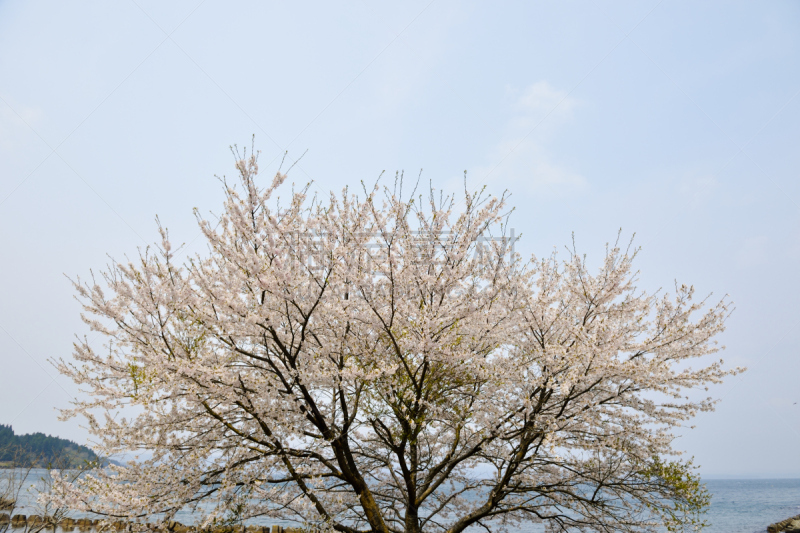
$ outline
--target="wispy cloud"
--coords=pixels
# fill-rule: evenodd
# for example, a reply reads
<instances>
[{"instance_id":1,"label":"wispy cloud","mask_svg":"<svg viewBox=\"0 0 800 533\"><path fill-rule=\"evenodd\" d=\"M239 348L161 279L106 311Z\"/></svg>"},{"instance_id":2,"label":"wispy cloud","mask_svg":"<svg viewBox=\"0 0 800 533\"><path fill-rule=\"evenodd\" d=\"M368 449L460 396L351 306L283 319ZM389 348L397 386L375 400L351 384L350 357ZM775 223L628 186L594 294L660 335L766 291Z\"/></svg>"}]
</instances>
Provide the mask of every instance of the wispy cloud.
<instances>
[{"instance_id":1,"label":"wispy cloud","mask_svg":"<svg viewBox=\"0 0 800 533\"><path fill-rule=\"evenodd\" d=\"M587 179L555 158L546 147L548 139L564 120L570 119L580 102L545 81L538 81L521 90L512 107L514 112L503 129L502 137L488 154L489 163L473 169L470 174L470 182L479 185L491 182L498 183L512 191L551 197L561 197L586 193L590 187Z\"/></svg>"},{"instance_id":2,"label":"wispy cloud","mask_svg":"<svg viewBox=\"0 0 800 533\"><path fill-rule=\"evenodd\" d=\"M568 96L566 92L555 88L545 81L541 81L529 85L523 92L517 102L517 107L524 112L541 114L543 116L551 112L562 115L571 113L578 104L578 100Z\"/></svg>"},{"instance_id":3,"label":"wispy cloud","mask_svg":"<svg viewBox=\"0 0 800 533\"><path fill-rule=\"evenodd\" d=\"M693 208L705 206L719 191L719 181L713 174L706 172L690 172L679 179L677 187L679 194L685 202Z\"/></svg>"},{"instance_id":4,"label":"wispy cloud","mask_svg":"<svg viewBox=\"0 0 800 533\"><path fill-rule=\"evenodd\" d=\"M44 114L42 110L37 108L25 106L19 106L14 110L0 100L0 150L5 151L9 151L16 150L28 143L24 141L26 137L33 134L30 128L34 127L42 121Z\"/></svg>"},{"instance_id":5,"label":"wispy cloud","mask_svg":"<svg viewBox=\"0 0 800 533\"><path fill-rule=\"evenodd\" d=\"M544 147L535 140L525 140L520 144L516 138L502 143L498 146L496 152L500 153L507 152L516 145L516 148L504 163L503 168L496 171L498 179L504 182L508 188L521 192L552 197L561 197L578 194L583 194L589 190L589 184L585 177L566 166L555 161Z\"/></svg>"}]
</instances>

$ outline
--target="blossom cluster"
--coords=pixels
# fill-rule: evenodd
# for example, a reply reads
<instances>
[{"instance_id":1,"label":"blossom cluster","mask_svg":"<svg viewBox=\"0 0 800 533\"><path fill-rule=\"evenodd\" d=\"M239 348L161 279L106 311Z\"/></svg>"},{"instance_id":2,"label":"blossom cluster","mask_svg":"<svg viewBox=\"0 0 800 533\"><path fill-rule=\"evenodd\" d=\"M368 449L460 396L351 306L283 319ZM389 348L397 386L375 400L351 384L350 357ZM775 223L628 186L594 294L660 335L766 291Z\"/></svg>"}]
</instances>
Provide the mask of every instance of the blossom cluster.
<instances>
[{"instance_id":1,"label":"blossom cluster","mask_svg":"<svg viewBox=\"0 0 800 533\"><path fill-rule=\"evenodd\" d=\"M699 412L713 409L714 400L687 395L687 391L719 382L732 371L713 358L730 304L695 301L693 287L677 286L675 294L649 294L636 288L635 251L612 245L598 271L592 273L581 255L524 259L515 251L506 199L465 192L460 211L454 198L404 197L395 190L377 188L320 199L294 189L281 209L277 193L287 177L279 173L267 188L259 188L257 158L239 160L239 186L225 185L225 208L217 224L198 217L209 252L180 261L164 229L159 246L142 251L137 261L111 264L100 279L75 283L88 326L107 340L101 349L85 338L75 344L74 360L57 362L60 369L89 393L63 414L84 416L103 454L142 453L142 459L67 481L57 477L53 499L112 517L135 519L155 513L169 521L180 509L195 509L206 525L270 516L344 532L460 532L473 525L512 527L522 520L543 520L552 526L640 532L659 522L688 523L703 505L702 490L672 447L673 431Z\"/></svg>"}]
</instances>

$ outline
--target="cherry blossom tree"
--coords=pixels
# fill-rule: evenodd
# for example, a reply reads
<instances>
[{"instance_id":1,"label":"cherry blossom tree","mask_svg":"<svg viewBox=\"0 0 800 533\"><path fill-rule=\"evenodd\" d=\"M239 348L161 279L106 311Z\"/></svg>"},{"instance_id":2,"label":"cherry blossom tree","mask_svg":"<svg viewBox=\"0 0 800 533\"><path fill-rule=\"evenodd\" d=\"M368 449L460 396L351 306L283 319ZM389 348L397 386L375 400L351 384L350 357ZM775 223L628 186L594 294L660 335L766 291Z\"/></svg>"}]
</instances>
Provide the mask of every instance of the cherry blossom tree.
<instances>
[{"instance_id":1,"label":"cherry blossom tree","mask_svg":"<svg viewBox=\"0 0 800 533\"><path fill-rule=\"evenodd\" d=\"M52 499L116 519L158 515L168 521L183 507L196 510L205 526L266 515L342 532L460 532L472 527L512 528L524 521L543 521L553 530L642 531L665 524L675 528L697 524L708 497L690 465L672 447L674 431L715 402L689 391L717 383L732 372L711 358L730 307L725 303L694 302L692 288L679 285L673 295L646 293L636 288L635 251L612 246L594 274L581 255L524 260L515 251L508 224L506 198L467 193L457 200L430 192L402 196L402 185L320 198L292 189L282 204L278 194L286 175L279 173L268 187L259 184L257 158L246 154L237 161L238 184L225 184L225 209L216 221L197 217L209 251L181 261L162 228L160 245L140 251L138 259L110 265L101 278L75 284L88 326L107 340L101 349L85 339L76 342L73 359L55 364L87 392L64 416L83 415L101 453L142 452L141 460L96 471L70 483L57 477Z\"/></svg>"}]
</instances>

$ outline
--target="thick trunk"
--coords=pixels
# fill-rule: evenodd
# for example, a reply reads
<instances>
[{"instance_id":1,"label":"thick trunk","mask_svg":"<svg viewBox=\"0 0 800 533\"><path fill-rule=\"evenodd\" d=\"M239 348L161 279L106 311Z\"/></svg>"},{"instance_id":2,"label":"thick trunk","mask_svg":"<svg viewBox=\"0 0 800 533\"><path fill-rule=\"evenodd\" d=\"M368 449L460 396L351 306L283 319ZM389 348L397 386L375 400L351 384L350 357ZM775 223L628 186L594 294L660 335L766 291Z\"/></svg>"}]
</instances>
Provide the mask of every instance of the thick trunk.
<instances>
[{"instance_id":1,"label":"thick trunk","mask_svg":"<svg viewBox=\"0 0 800 533\"><path fill-rule=\"evenodd\" d=\"M371 493L364 482L363 486L363 490L359 490L358 493L359 498L362 508L365 512L368 521L374 532L379 533L389 533L388 529L383 518L381 511Z\"/></svg>"},{"instance_id":2,"label":"thick trunk","mask_svg":"<svg viewBox=\"0 0 800 533\"><path fill-rule=\"evenodd\" d=\"M417 506L411 506L406 510L405 521L404 527L405 533L421 533L418 512Z\"/></svg>"},{"instance_id":3,"label":"thick trunk","mask_svg":"<svg viewBox=\"0 0 800 533\"><path fill-rule=\"evenodd\" d=\"M409 501L405 517L405 533L420 533L419 510L419 502L417 498L417 478L418 456L418 448L417 443L418 434L414 434L409 446L410 469L406 468L404 458L400 457L401 464L406 483Z\"/></svg>"},{"instance_id":4,"label":"thick trunk","mask_svg":"<svg viewBox=\"0 0 800 533\"><path fill-rule=\"evenodd\" d=\"M359 471L351 452L345 437L341 436L332 442L332 447L342 472L350 485L354 488L359 498L359 501L373 532L378 533L390 533L384 519L382 513L369 488Z\"/></svg>"}]
</instances>

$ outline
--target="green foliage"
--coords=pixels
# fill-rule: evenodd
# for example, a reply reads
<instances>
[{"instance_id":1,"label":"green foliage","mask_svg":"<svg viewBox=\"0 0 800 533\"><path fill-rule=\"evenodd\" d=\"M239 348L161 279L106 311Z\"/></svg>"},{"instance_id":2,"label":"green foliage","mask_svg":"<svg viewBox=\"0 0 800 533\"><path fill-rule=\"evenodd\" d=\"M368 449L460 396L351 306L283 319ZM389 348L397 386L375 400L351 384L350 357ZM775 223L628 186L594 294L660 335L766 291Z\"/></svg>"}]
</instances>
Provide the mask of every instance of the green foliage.
<instances>
[{"instance_id":1,"label":"green foliage","mask_svg":"<svg viewBox=\"0 0 800 533\"><path fill-rule=\"evenodd\" d=\"M16 467L23 466L69 468L83 467L88 463L95 463L99 461L98 456L90 449L69 440L38 433L22 435L15 435L11 425L0 425L0 467Z\"/></svg>"},{"instance_id":2,"label":"green foliage","mask_svg":"<svg viewBox=\"0 0 800 533\"><path fill-rule=\"evenodd\" d=\"M655 485L654 490L663 497L658 507L651 506L651 510L658 514L669 532L685 531L699 531L709 524L702 518L711 503L711 495L701 482L699 476L693 473L695 469L691 461L664 461L658 457L653 457L652 462L641 473L646 481Z\"/></svg>"}]
</instances>

